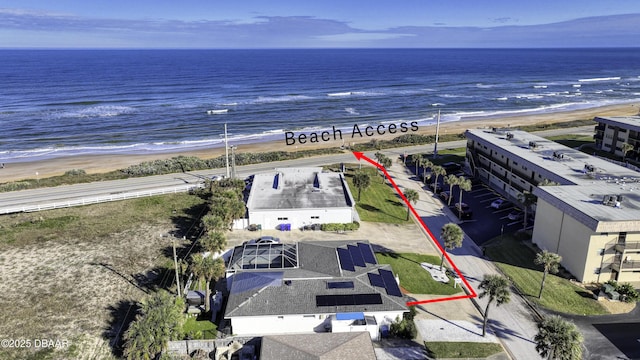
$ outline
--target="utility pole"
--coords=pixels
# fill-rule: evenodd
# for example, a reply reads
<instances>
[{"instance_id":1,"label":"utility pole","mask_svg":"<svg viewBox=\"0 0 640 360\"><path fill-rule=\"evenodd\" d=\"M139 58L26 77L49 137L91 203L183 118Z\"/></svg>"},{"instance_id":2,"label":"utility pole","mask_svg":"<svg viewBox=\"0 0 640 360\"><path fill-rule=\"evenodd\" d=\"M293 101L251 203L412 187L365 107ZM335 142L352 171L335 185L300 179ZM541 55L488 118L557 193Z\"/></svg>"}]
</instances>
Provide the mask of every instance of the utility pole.
<instances>
[{"instance_id":1,"label":"utility pole","mask_svg":"<svg viewBox=\"0 0 640 360\"><path fill-rule=\"evenodd\" d=\"M229 161L228 146L227 127L227 123L225 123L224 126L224 135L225 151L226 171L226 177L229 178L230 176Z\"/></svg>"},{"instance_id":2,"label":"utility pole","mask_svg":"<svg viewBox=\"0 0 640 360\"><path fill-rule=\"evenodd\" d=\"M229 148L231 148L231 174L232 178L236 178L235 156L235 148L236 150L237 146L233 145Z\"/></svg>"},{"instance_id":3,"label":"utility pole","mask_svg":"<svg viewBox=\"0 0 640 360\"><path fill-rule=\"evenodd\" d=\"M176 280L177 292L178 297L181 297L181 292L179 279L179 275L177 258L175 241L175 237L172 236L173 255L174 259L175 273Z\"/></svg>"},{"instance_id":4,"label":"utility pole","mask_svg":"<svg viewBox=\"0 0 640 360\"><path fill-rule=\"evenodd\" d=\"M436 127L435 141L434 148L434 152L433 157L434 159L437 158L437 149L439 133L440 119L440 110L438 110L437 122Z\"/></svg>"}]
</instances>

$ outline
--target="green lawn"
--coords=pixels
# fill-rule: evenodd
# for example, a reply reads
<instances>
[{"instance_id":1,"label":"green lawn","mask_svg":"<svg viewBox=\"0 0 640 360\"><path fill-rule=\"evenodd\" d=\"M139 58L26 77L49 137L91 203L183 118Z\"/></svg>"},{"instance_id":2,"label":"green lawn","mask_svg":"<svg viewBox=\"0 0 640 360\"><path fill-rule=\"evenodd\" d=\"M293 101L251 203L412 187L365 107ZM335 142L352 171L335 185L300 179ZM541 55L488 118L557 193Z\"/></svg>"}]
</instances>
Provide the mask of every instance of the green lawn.
<instances>
[{"instance_id":1,"label":"green lawn","mask_svg":"<svg viewBox=\"0 0 640 360\"><path fill-rule=\"evenodd\" d=\"M425 347L429 356L436 359L449 358L484 358L502 352L503 350L500 344L494 343L462 342L429 342L425 341Z\"/></svg>"},{"instance_id":2,"label":"green lawn","mask_svg":"<svg viewBox=\"0 0 640 360\"><path fill-rule=\"evenodd\" d=\"M362 190L360 202L358 200L358 189L353 186L352 178L359 165L356 164L348 164L345 176L349 184L351 192L356 200L356 207L361 221L380 222L398 224L407 223L407 209L404 203L391 185L386 182L384 184L382 177L378 171L371 167L364 167L360 170L370 174L371 179L371 183L369 187Z\"/></svg>"},{"instance_id":3,"label":"green lawn","mask_svg":"<svg viewBox=\"0 0 640 360\"><path fill-rule=\"evenodd\" d=\"M197 339L215 339L217 332L217 325L208 320L204 319L199 319L195 317L188 317L183 327L184 333L192 338Z\"/></svg>"},{"instance_id":4,"label":"green lawn","mask_svg":"<svg viewBox=\"0 0 640 360\"><path fill-rule=\"evenodd\" d=\"M534 302L548 309L565 313L584 315L606 314L607 312L598 302L591 297L591 293L584 289L572 284L568 280L552 274L547 277L541 300L537 298L543 274L541 268L534 264L535 252L510 235L505 234L501 243L498 238L491 241L491 245L486 246L486 253L504 273L508 275L522 293Z\"/></svg>"},{"instance_id":5,"label":"green lawn","mask_svg":"<svg viewBox=\"0 0 640 360\"><path fill-rule=\"evenodd\" d=\"M433 264L440 264L440 257L428 255L409 253L376 253L377 263L384 264L390 264L395 274L399 275L401 287L414 294L427 294L450 295L458 293L462 291L461 287L453 288L453 279L450 279L449 284L443 284L432 279L429 273L420 266L420 262L427 262Z\"/></svg>"}]
</instances>

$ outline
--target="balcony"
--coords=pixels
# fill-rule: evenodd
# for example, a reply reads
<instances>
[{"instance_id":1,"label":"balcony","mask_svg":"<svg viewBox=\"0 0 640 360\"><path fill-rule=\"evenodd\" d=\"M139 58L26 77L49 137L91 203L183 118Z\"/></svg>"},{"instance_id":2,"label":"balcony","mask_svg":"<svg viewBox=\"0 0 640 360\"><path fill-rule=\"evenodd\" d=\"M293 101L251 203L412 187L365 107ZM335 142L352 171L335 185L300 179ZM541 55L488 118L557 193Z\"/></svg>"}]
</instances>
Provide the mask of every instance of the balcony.
<instances>
[{"instance_id":1,"label":"balcony","mask_svg":"<svg viewBox=\"0 0 640 360\"><path fill-rule=\"evenodd\" d=\"M615 262L611 263L611 269L612 269L619 272L621 271L625 271L629 270L632 271L636 270L640 270L640 261L634 260L633 261L629 261Z\"/></svg>"},{"instance_id":2,"label":"balcony","mask_svg":"<svg viewBox=\"0 0 640 360\"><path fill-rule=\"evenodd\" d=\"M626 242L624 243L618 243L614 245L614 248L616 252L620 252L621 253L625 251L630 252L640 252L640 242Z\"/></svg>"}]
</instances>

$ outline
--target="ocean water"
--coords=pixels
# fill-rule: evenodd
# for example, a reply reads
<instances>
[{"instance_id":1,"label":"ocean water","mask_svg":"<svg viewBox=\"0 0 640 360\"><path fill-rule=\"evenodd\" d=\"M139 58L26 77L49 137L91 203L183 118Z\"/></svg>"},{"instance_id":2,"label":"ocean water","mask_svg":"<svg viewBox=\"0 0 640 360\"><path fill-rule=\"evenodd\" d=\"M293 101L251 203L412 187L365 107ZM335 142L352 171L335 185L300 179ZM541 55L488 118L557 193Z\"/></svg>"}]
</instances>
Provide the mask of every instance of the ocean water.
<instances>
[{"instance_id":1,"label":"ocean water","mask_svg":"<svg viewBox=\"0 0 640 360\"><path fill-rule=\"evenodd\" d=\"M230 142L236 144L259 141L284 140L284 131L306 132L333 127L348 129L355 125L416 121L422 126L433 124L439 109L442 121L456 121L467 118L496 118L509 115L543 113L640 101L640 49L512 49L508 50L462 49L240 50L0 50L0 162L24 161L82 154L122 154L149 153L204 148L222 144L223 123L228 124Z\"/></svg>"}]
</instances>

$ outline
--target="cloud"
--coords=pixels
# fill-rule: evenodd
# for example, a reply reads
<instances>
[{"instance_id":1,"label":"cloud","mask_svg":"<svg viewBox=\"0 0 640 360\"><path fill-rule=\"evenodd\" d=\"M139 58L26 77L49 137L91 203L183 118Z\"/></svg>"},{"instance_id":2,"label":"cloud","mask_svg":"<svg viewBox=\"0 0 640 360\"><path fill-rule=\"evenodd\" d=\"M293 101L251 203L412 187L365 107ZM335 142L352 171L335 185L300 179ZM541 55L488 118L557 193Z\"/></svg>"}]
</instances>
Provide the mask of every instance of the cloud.
<instances>
[{"instance_id":1,"label":"cloud","mask_svg":"<svg viewBox=\"0 0 640 360\"><path fill-rule=\"evenodd\" d=\"M157 48L177 47L192 48L253 48L276 47L505 47L575 47L598 46L636 46L640 33L640 14L595 17L542 25L505 25L518 20L508 17L492 19L497 24L505 24L492 27L457 27L439 23L432 26L406 26L383 29L358 29L343 21L306 16L257 16L249 21L219 20L203 20L191 21L160 19L122 19L92 18L41 11L14 9L0 9L0 31L25 38L24 46L58 46L84 46L93 43L93 47L110 46L109 44L120 44L124 47ZM3 41L0 46L20 44L19 39L11 42ZM58 33L55 43L47 44L47 40L52 38L51 33ZM42 40L35 40L37 32L43 34Z\"/></svg>"}]
</instances>

